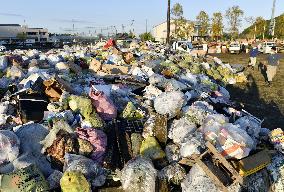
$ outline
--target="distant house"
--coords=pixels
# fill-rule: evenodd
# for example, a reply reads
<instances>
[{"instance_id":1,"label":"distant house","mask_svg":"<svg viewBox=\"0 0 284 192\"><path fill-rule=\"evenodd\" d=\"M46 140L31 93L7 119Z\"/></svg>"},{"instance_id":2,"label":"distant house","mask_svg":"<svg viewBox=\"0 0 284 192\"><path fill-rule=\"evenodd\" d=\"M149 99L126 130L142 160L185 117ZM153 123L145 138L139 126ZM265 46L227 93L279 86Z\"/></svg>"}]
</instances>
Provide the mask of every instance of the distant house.
<instances>
[{"instance_id":1,"label":"distant house","mask_svg":"<svg viewBox=\"0 0 284 192\"><path fill-rule=\"evenodd\" d=\"M44 28L30 28L26 25L12 24L0 24L0 41L15 42L19 41L19 34L26 34L26 39L29 40L34 40L34 42L45 43L43 42L48 42L49 38L49 36L48 29Z\"/></svg>"},{"instance_id":2,"label":"distant house","mask_svg":"<svg viewBox=\"0 0 284 192\"><path fill-rule=\"evenodd\" d=\"M155 40L163 43L166 41L167 33L167 23L166 21L162 23L153 27L152 31L153 37L154 35ZM182 40L194 41L204 39L206 40L207 39L211 36L211 27L209 27L208 31L208 35L204 36L200 36L198 35L199 25L195 22L193 35L188 39L184 39ZM172 36L174 33L175 29L175 25L172 19L171 24L170 36Z\"/></svg>"}]
</instances>

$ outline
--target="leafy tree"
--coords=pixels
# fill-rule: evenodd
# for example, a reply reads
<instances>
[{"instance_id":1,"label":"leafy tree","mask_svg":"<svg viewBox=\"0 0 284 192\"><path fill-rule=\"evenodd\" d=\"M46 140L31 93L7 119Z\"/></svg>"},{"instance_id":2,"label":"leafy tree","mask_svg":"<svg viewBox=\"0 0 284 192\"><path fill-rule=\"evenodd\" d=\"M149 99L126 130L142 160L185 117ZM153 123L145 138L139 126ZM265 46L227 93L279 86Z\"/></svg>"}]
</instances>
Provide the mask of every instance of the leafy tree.
<instances>
[{"instance_id":1,"label":"leafy tree","mask_svg":"<svg viewBox=\"0 0 284 192\"><path fill-rule=\"evenodd\" d=\"M185 20L186 21L182 23L179 33L180 33L179 35L181 39L186 39L186 40L190 39L193 35L194 31L194 22Z\"/></svg>"},{"instance_id":2,"label":"leafy tree","mask_svg":"<svg viewBox=\"0 0 284 192\"><path fill-rule=\"evenodd\" d=\"M237 37L239 33L239 29L241 26L242 18L244 14L244 11L239 8L241 7L237 6L232 6L234 7L230 7L226 12L226 18L227 18L230 29L230 32L233 37Z\"/></svg>"},{"instance_id":3,"label":"leafy tree","mask_svg":"<svg viewBox=\"0 0 284 192\"><path fill-rule=\"evenodd\" d=\"M276 24L275 33L275 37L282 38L284 38L284 14L280 15L280 16L276 18Z\"/></svg>"},{"instance_id":4,"label":"leafy tree","mask_svg":"<svg viewBox=\"0 0 284 192\"><path fill-rule=\"evenodd\" d=\"M176 32L175 34L174 32L174 37L178 39L187 40L193 35L194 29L194 23L190 21L189 21L182 17L178 21L177 19L177 24L178 28Z\"/></svg>"},{"instance_id":5,"label":"leafy tree","mask_svg":"<svg viewBox=\"0 0 284 192\"><path fill-rule=\"evenodd\" d=\"M177 3L175 4L174 4L173 8L171 10L171 14L175 16L177 18L181 18L183 15L183 8L181 4Z\"/></svg>"},{"instance_id":6,"label":"leafy tree","mask_svg":"<svg viewBox=\"0 0 284 192\"><path fill-rule=\"evenodd\" d=\"M208 35L209 22L209 18L208 14L204 11L201 11L197 17L196 18L197 22L199 26L199 30L198 32L199 34L197 35L201 36L204 36Z\"/></svg>"},{"instance_id":7,"label":"leafy tree","mask_svg":"<svg viewBox=\"0 0 284 192\"><path fill-rule=\"evenodd\" d=\"M99 40L104 38L103 34L99 33L97 36Z\"/></svg>"},{"instance_id":8,"label":"leafy tree","mask_svg":"<svg viewBox=\"0 0 284 192\"><path fill-rule=\"evenodd\" d=\"M266 26L267 24L266 20L262 17L257 17L255 20L255 24L253 24L257 27L255 27L256 31L255 30L257 37L258 37L266 34L266 30L268 33L268 29ZM267 30L265 29L267 28Z\"/></svg>"},{"instance_id":9,"label":"leafy tree","mask_svg":"<svg viewBox=\"0 0 284 192\"><path fill-rule=\"evenodd\" d=\"M261 38L267 34L268 32L268 28L266 27L267 23L267 21L262 17L248 17L244 19L250 24L250 27L244 30L245 31L241 34L245 37L248 38Z\"/></svg>"},{"instance_id":10,"label":"leafy tree","mask_svg":"<svg viewBox=\"0 0 284 192\"><path fill-rule=\"evenodd\" d=\"M132 37L132 39L136 37L132 30L130 30L129 34L128 34L131 39Z\"/></svg>"},{"instance_id":11,"label":"leafy tree","mask_svg":"<svg viewBox=\"0 0 284 192\"><path fill-rule=\"evenodd\" d=\"M177 3L176 3L171 10L171 14L174 16L173 21L175 27L174 34L175 32L174 36L176 36L178 32L180 25L179 27L179 23L181 23L183 19L183 8L181 4Z\"/></svg>"},{"instance_id":12,"label":"leafy tree","mask_svg":"<svg viewBox=\"0 0 284 192\"><path fill-rule=\"evenodd\" d=\"M144 33L139 36L142 41L154 41L155 39L150 32L146 32L148 33Z\"/></svg>"},{"instance_id":13,"label":"leafy tree","mask_svg":"<svg viewBox=\"0 0 284 192\"><path fill-rule=\"evenodd\" d=\"M22 41L24 43L25 42L27 38L27 34L24 32L20 33L18 33L16 37Z\"/></svg>"},{"instance_id":14,"label":"leafy tree","mask_svg":"<svg viewBox=\"0 0 284 192\"><path fill-rule=\"evenodd\" d=\"M221 12L215 12L217 13L213 13L212 24L212 30L213 36L214 38L218 38L222 36L224 26L223 23L223 17Z\"/></svg>"}]
</instances>

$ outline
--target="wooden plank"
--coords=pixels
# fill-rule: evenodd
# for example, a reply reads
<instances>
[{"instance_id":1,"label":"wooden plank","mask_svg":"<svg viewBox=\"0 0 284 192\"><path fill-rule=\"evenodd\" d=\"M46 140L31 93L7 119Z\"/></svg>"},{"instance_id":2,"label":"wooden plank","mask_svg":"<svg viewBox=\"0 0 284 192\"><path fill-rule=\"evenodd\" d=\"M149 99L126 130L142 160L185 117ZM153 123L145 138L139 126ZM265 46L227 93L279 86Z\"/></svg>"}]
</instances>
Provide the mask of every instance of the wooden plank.
<instances>
[{"instance_id":1,"label":"wooden plank","mask_svg":"<svg viewBox=\"0 0 284 192\"><path fill-rule=\"evenodd\" d=\"M213 181L215 185L219 188L224 192L229 192L226 186L223 185L223 184L215 174L209 169L208 168L202 161L201 159L197 159L196 162L203 170Z\"/></svg>"},{"instance_id":2,"label":"wooden plank","mask_svg":"<svg viewBox=\"0 0 284 192\"><path fill-rule=\"evenodd\" d=\"M222 165L224 165L233 176L236 182L240 183L241 184L243 183L243 179L239 174L227 160L222 156L210 142L207 142L206 145L210 151L214 154L215 158L216 158L220 161Z\"/></svg>"}]
</instances>

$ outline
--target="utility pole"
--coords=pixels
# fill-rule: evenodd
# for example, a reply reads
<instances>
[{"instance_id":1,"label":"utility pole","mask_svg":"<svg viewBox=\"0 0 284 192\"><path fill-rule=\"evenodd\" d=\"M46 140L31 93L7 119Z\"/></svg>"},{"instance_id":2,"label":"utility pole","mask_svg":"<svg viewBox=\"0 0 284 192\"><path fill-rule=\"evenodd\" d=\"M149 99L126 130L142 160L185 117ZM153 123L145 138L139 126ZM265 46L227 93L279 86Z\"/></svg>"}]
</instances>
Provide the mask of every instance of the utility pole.
<instances>
[{"instance_id":1,"label":"utility pole","mask_svg":"<svg viewBox=\"0 0 284 192\"><path fill-rule=\"evenodd\" d=\"M262 33L263 39L264 41L265 36L266 26L264 24L263 31L263 35Z\"/></svg>"},{"instance_id":2,"label":"utility pole","mask_svg":"<svg viewBox=\"0 0 284 192\"><path fill-rule=\"evenodd\" d=\"M75 35L75 28L74 19L72 19L72 23L73 35Z\"/></svg>"},{"instance_id":3,"label":"utility pole","mask_svg":"<svg viewBox=\"0 0 284 192\"><path fill-rule=\"evenodd\" d=\"M148 22L146 18L146 34L148 31Z\"/></svg>"},{"instance_id":4,"label":"utility pole","mask_svg":"<svg viewBox=\"0 0 284 192\"><path fill-rule=\"evenodd\" d=\"M124 33L125 27L122 23L122 33Z\"/></svg>"},{"instance_id":5,"label":"utility pole","mask_svg":"<svg viewBox=\"0 0 284 192\"><path fill-rule=\"evenodd\" d=\"M166 43L169 47L170 41L170 3L171 5L170 0L168 0L167 15L167 34Z\"/></svg>"},{"instance_id":6,"label":"utility pole","mask_svg":"<svg viewBox=\"0 0 284 192\"><path fill-rule=\"evenodd\" d=\"M275 23L276 25L275 18L275 12L276 0L273 0L272 14L271 18L269 31L271 36L274 37L275 33Z\"/></svg>"}]
</instances>

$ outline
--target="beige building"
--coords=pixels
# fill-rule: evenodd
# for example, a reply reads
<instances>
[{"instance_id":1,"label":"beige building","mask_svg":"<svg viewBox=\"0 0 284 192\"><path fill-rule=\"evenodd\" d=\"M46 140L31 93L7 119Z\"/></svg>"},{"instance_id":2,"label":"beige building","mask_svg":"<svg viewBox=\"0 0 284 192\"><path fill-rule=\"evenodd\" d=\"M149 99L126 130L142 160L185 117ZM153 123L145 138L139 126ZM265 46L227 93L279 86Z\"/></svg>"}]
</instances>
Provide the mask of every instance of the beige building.
<instances>
[{"instance_id":1,"label":"beige building","mask_svg":"<svg viewBox=\"0 0 284 192\"><path fill-rule=\"evenodd\" d=\"M49 37L48 29L42 28L29 28L28 26L24 25L22 26L18 24L0 24L0 40L3 41L17 41L18 39L18 35L24 33L26 34L27 40L33 40L36 42L38 42L43 43L48 41Z\"/></svg>"},{"instance_id":2,"label":"beige building","mask_svg":"<svg viewBox=\"0 0 284 192\"><path fill-rule=\"evenodd\" d=\"M152 30L153 36L154 37L156 41L163 42L163 43L166 42L167 32L167 22L164 22L160 24L155 26ZM170 26L171 31L170 32L170 36L174 33L175 27L175 25L172 21L171 23L171 28Z\"/></svg>"},{"instance_id":3,"label":"beige building","mask_svg":"<svg viewBox=\"0 0 284 192\"><path fill-rule=\"evenodd\" d=\"M152 32L153 36L155 39L155 40L160 42L165 43L167 34L167 22L164 22L160 24L153 27ZM198 36L199 25L195 24L194 27L193 35L188 39L184 39L184 40L193 41L200 39L205 39L211 36L211 27L208 28L208 35L203 37ZM171 27L170 36L172 36L175 30L175 25L171 20Z\"/></svg>"}]
</instances>

